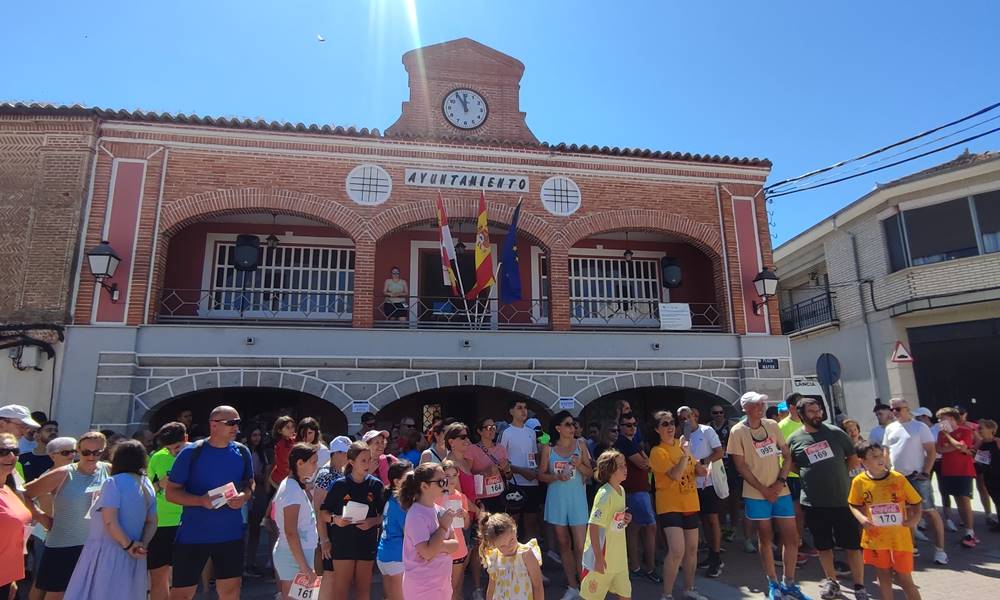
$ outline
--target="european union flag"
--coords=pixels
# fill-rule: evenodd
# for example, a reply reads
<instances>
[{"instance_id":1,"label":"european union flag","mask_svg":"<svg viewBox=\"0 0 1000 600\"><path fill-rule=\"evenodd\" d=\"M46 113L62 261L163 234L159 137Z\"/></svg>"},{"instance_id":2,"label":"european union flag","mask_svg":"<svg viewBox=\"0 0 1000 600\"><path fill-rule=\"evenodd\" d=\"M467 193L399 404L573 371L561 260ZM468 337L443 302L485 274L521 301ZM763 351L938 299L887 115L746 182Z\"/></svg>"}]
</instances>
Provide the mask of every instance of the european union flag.
<instances>
[{"instance_id":1,"label":"european union flag","mask_svg":"<svg viewBox=\"0 0 1000 600\"><path fill-rule=\"evenodd\" d=\"M521 278L519 266L516 234L522 202L519 201L514 213L510 227L504 241L501 254L500 279L500 302L505 305L522 299Z\"/></svg>"}]
</instances>

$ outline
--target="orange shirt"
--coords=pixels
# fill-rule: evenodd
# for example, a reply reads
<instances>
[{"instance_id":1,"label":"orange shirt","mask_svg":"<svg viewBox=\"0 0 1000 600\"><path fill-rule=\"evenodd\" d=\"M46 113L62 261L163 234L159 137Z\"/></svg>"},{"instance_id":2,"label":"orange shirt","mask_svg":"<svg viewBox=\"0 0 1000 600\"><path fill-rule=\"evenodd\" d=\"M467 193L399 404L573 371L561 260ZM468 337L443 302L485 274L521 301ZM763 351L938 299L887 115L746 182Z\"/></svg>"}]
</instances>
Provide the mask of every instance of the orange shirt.
<instances>
[{"instance_id":1,"label":"orange shirt","mask_svg":"<svg viewBox=\"0 0 1000 600\"><path fill-rule=\"evenodd\" d=\"M907 505L918 505L921 501L921 497L904 476L894 471L890 471L881 479L872 479L867 472L862 472L853 479L848 499L849 504L859 508L875 523L875 527L863 530L861 542L861 546L865 549L914 552L910 530L902 524L906 518Z\"/></svg>"},{"instance_id":2,"label":"orange shirt","mask_svg":"<svg viewBox=\"0 0 1000 600\"><path fill-rule=\"evenodd\" d=\"M682 460L683 454L679 440L670 445L662 443L651 449L649 461L650 469L654 476L655 484L655 506L657 515L675 512L687 513L699 511L700 505L696 487L695 466L696 461L689 459L687 465L679 479L674 480L667 473Z\"/></svg>"},{"instance_id":3,"label":"orange shirt","mask_svg":"<svg viewBox=\"0 0 1000 600\"><path fill-rule=\"evenodd\" d=\"M5 485L0 488L0 586L6 585L12 582L21 580L25 577L24 566L24 558L26 534L26 529L32 522L31 513L18 496L9 487Z\"/></svg>"}]
</instances>

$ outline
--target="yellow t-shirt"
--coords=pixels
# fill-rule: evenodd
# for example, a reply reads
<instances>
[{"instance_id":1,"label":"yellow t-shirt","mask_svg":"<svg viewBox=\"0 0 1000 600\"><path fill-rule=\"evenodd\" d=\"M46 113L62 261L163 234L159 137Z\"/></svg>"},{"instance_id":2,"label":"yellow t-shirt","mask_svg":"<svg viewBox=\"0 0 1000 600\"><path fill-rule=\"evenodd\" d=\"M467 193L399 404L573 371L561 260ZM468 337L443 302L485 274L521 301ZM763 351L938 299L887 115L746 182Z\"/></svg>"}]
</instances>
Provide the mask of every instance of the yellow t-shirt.
<instances>
[{"instance_id":1,"label":"yellow t-shirt","mask_svg":"<svg viewBox=\"0 0 1000 600\"><path fill-rule=\"evenodd\" d=\"M588 526L582 562L585 569L593 570L596 558L595 551L603 552L606 564L605 573L627 572L628 569L624 519L626 507L624 488L618 493L611 484L604 484L596 493L588 524L599 525L599 539L592 540Z\"/></svg>"},{"instance_id":2,"label":"yellow t-shirt","mask_svg":"<svg viewBox=\"0 0 1000 600\"><path fill-rule=\"evenodd\" d=\"M781 467L781 454L780 445L787 443L777 423L770 419L762 419L760 428L753 430L744 422L738 423L732 427L727 447L727 454L742 456L745 463L760 483L766 486L773 484L777 480ZM743 498L764 499L763 495L749 483L743 483ZM789 495L788 486L783 486L779 496Z\"/></svg>"},{"instance_id":3,"label":"yellow t-shirt","mask_svg":"<svg viewBox=\"0 0 1000 600\"><path fill-rule=\"evenodd\" d=\"M786 441L790 438L793 433L804 427L801 421L795 421L789 417L786 417L777 423ZM790 471L788 475L789 478L796 477L800 477L797 473Z\"/></svg>"},{"instance_id":4,"label":"yellow t-shirt","mask_svg":"<svg viewBox=\"0 0 1000 600\"><path fill-rule=\"evenodd\" d=\"M651 449L649 460L650 469L654 476L655 484L655 506L657 515L675 512L687 513L699 511L700 507L696 486L695 461L689 460L685 469L679 479L674 480L666 473L681 461L683 454L679 440L671 445L662 443Z\"/></svg>"},{"instance_id":5,"label":"yellow t-shirt","mask_svg":"<svg viewBox=\"0 0 1000 600\"><path fill-rule=\"evenodd\" d=\"M849 504L863 510L868 517L875 523L876 527L864 529L861 540L861 547L867 549L913 552L913 545L910 530L902 525L906 518L906 505L917 505L921 503L921 497L905 477L895 471L891 471L882 479L872 479L867 472L862 472L853 479L848 498Z\"/></svg>"}]
</instances>

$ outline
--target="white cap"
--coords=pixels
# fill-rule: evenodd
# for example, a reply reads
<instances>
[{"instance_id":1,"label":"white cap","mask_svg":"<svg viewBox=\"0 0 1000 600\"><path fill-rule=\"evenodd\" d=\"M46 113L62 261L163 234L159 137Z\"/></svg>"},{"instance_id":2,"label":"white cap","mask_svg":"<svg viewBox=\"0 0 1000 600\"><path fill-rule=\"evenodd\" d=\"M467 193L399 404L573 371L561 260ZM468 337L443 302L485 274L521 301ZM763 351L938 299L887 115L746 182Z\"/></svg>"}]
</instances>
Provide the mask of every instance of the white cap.
<instances>
[{"instance_id":1,"label":"white cap","mask_svg":"<svg viewBox=\"0 0 1000 600\"><path fill-rule=\"evenodd\" d=\"M536 418L529 418L525 423L525 427L532 429L540 428L542 423Z\"/></svg>"},{"instance_id":2,"label":"white cap","mask_svg":"<svg viewBox=\"0 0 1000 600\"><path fill-rule=\"evenodd\" d=\"M40 428L40 424L35 421L31 416L29 409L23 406L14 404L4 406L0 407L0 418L19 422L24 425L30 428L36 429Z\"/></svg>"},{"instance_id":3,"label":"white cap","mask_svg":"<svg viewBox=\"0 0 1000 600\"><path fill-rule=\"evenodd\" d=\"M389 431L383 430L370 430L363 435L362 440L365 444L369 442L373 439L379 436L383 436L388 439L390 435Z\"/></svg>"},{"instance_id":4,"label":"white cap","mask_svg":"<svg viewBox=\"0 0 1000 600\"><path fill-rule=\"evenodd\" d=\"M57 437L46 444L46 453L51 454L69 450L75 450L78 441L72 437Z\"/></svg>"},{"instance_id":5,"label":"white cap","mask_svg":"<svg viewBox=\"0 0 1000 600\"><path fill-rule=\"evenodd\" d=\"M686 406L682 406L677 409L677 414L679 415L684 412L688 412L688 413L692 412L692 411L691 407L684 405Z\"/></svg>"},{"instance_id":6,"label":"white cap","mask_svg":"<svg viewBox=\"0 0 1000 600\"><path fill-rule=\"evenodd\" d=\"M933 416L931 412L928 408L924 407L918 407L912 411L913 416L922 416L930 418Z\"/></svg>"},{"instance_id":7,"label":"white cap","mask_svg":"<svg viewBox=\"0 0 1000 600\"><path fill-rule=\"evenodd\" d=\"M752 404L763 403L768 400L768 395L762 394L752 391L750 391L742 395L740 399L740 404L742 408L746 408L747 405Z\"/></svg>"},{"instance_id":8,"label":"white cap","mask_svg":"<svg viewBox=\"0 0 1000 600\"><path fill-rule=\"evenodd\" d=\"M348 436L337 436L330 442L329 449L331 453L343 452L347 452L353 442Z\"/></svg>"}]
</instances>

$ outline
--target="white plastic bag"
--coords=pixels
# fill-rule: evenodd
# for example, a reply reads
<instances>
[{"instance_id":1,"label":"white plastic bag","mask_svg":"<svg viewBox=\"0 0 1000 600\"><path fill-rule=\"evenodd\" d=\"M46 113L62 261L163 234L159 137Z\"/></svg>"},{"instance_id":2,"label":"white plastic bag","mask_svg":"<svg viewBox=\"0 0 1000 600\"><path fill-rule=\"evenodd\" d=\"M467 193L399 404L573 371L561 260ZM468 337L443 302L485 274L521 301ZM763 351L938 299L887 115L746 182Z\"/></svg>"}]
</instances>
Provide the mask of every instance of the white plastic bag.
<instances>
[{"instance_id":1,"label":"white plastic bag","mask_svg":"<svg viewBox=\"0 0 1000 600\"><path fill-rule=\"evenodd\" d=\"M710 476L717 496L721 499L727 499L730 493L726 471L722 459L713 462L709 464Z\"/></svg>"}]
</instances>

